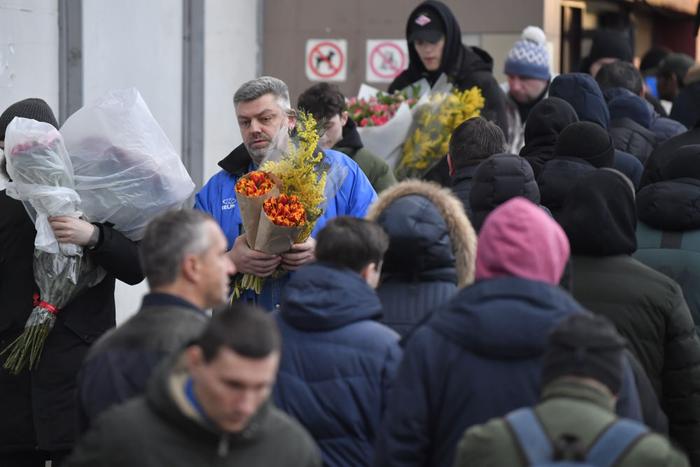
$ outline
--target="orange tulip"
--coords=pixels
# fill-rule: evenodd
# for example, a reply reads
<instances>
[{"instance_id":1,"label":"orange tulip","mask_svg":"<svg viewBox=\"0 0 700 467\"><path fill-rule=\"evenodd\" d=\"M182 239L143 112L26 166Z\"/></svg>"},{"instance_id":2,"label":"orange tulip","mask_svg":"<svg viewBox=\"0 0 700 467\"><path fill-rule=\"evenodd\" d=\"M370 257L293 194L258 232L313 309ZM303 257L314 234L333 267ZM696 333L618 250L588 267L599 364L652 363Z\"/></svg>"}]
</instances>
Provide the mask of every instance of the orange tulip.
<instances>
[{"instance_id":1,"label":"orange tulip","mask_svg":"<svg viewBox=\"0 0 700 467\"><path fill-rule=\"evenodd\" d=\"M261 196L269 192L274 185L274 183L267 173L260 171L253 171L238 180L235 188L237 193L243 194L249 197L254 197Z\"/></svg>"}]
</instances>

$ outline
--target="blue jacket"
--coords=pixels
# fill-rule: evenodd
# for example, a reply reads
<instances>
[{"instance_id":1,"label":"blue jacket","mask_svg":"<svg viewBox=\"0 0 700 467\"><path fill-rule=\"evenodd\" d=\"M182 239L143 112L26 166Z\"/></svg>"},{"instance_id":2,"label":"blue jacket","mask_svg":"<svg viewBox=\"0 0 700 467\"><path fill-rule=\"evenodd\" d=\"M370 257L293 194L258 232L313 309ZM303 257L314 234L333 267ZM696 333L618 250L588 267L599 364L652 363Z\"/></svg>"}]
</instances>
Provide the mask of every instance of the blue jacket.
<instances>
[{"instance_id":1,"label":"blue jacket","mask_svg":"<svg viewBox=\"0 0 700 467\"><path fill-rule=\"evenodd\" d=\"M468 427L505 414L517 408L536 404L539 398L541 358L546 348L549 331L565 316L584 310L571 296L559 288L541 282L510 277L480 281L459 292L445 308L436 312L408 341L376 446L375 466L452 466L456 446L461 436ZM631 373L627 373L625 392L636 393ZM640 419L637 404L635 418Z\"/></svg>"},{"instance_id":2,"label":"blue jacket","mask_svg":"<svg viewBox=\"0 0 700 467\"><path fill-rule=\"evenodd\" d=\"M357 273L320 264L311 264L298 271L285 287L280 312L275 313L283 339L283 352L274 397L277 406L298 420L309 432L319 445L325 466L369 465L373 456L375 438L387 400L387 393L395 375L401 355L397 334L377 321L380 316L381 306L376 294Z\"/></svg>"},{"instance_id":3,"label":"blue jacket","mask_svg":"<svg viewBox=\"0 0 700 467\"><path fill-rule=\"evenodd\" d=\"M558 97L568 102L575 109L580 121L588 121L598 124L607 130L610 125L610 113L601 89L596 82L590 75L582 73L568 73L555 77L550 86L549 97ZM643 168L641 162L634 156L626 152L616 149L615 154L614 168L620 171L633 181L635 187L639 187Z\"/></svg>"},{"instance_id":4,"label":"blue jacket","mask_svg":"<svg viewBox=\"0 0 700 467\"><path fill-rule=\"evenodd\" d=\"M241 144L218 164L223 170L215 174L196 195L195 208L211 214L221 227L227 238L229 250L233 245L234 241L242 232L242 223L240 211L235 194L235 185L239 177L254 169L251 159L245 147ZM333 199L329 200L324 213L318 221L312 233L314 237L330 218L346 215L357 217L364 217L368 208L376 198L376 194L369 181L357 164L347 156L339 152L331 150L324 150L325 160L333 166L341 166L348 172ZM244 295L244 299L269 310L274 309L279 303L281 290L290 277L286 276L278 279L267 278L264 289L259 296L250 290Z\"/></svg>"}]
</instances>

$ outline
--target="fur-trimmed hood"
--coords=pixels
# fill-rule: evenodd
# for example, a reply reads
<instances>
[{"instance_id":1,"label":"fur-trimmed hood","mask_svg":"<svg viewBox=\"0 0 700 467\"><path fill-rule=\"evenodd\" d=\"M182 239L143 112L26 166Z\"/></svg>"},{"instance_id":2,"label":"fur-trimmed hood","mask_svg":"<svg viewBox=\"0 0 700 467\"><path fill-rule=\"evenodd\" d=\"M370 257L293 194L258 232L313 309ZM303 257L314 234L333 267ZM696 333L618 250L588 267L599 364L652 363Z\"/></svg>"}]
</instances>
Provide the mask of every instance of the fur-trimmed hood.
<instances>
[{"instance_id":1,"label":"fur-trimmed hood","mask_svg":"<svg viewBox=\"0 0 700 467\"><path fill-rule=\"evenodd\" d=\"M368 219L379 223L387 232L391 240L384 262L384 273L419 276L428 273L437 273L451 271L455 275L458 288L470 285L474 279L477 236L463 209L461 202L448 190L434 183L416 180L406 180L382 192L378 199L371 207L367 215Z\"/></svg>"}]
</instances>

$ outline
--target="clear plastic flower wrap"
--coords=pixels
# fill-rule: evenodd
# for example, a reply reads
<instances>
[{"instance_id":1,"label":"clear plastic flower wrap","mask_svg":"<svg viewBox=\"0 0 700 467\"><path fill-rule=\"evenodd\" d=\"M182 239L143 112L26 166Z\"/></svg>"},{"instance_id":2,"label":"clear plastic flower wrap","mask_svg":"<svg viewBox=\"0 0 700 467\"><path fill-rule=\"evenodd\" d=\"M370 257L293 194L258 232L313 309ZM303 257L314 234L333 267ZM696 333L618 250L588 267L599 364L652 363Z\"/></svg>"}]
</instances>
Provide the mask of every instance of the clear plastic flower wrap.
<instances>
[{"instance_id":1,"label":"clear plastic flower wrap","mask_svg":"<svg viewBox=\"0 0 700 467\"><path fill-rule=\"evenodd\" d=\"M72 167L59 132L49 124L16 117L7 128L5 141L8 173L13 180L7 184L7 194L23 202L37 229L33 263L34 278L40 293L34 297L34 306L21 335L0 353L7 356L3 367L16 374L26 367L33 368L38 364L45 341L55 322L57 313L79 293L102 280L105 272L90 261L89 257L83 254L82 247L70 244L58 244L47 219L52 216L80 216L80 198L74 188Z\"/></svg>"},{"instance_id":2,"label":"clear plastic flower wrap","mask_svg":"<svg viewBox=\"0 0 700 467\"><path fill-rule=\"evenodd\" d=\"M110 91L95 102L80 109L65 122L61 129L74 169L76 190L82 200L82 209L92 222L109 222L119 231L132 240L141 240L146 223L158 214L169 209L181 207L192 195L195 187L177 152L136 89L130 89Z\"/></svg>"}]
</instances>

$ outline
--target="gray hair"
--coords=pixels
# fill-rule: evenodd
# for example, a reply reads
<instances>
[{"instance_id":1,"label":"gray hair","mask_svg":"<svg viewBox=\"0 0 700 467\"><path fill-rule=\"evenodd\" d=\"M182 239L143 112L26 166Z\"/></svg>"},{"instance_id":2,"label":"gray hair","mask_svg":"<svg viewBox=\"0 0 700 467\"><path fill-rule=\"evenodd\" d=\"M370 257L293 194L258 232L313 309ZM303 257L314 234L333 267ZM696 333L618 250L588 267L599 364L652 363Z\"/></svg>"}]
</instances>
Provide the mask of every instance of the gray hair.
<instances>
[{"instance_id":1,"label":"gray hair","mask_svg":"<svg viewBox=\"0 0 700 467\"><path fill-rule=\"evenodd\" d=\"M246 82L235 92L233 100L235 106L242 102L247 102L255 100L267 94L273 94L277 99L281 108L286 112L291 112L291 107L288 86L280 79L268 76L263 76Z\"/></svg>"},{"instance_id":2,"label":"gray hair","mask_svg":"<svg viewBox=\"0 0 700 467\"><path fill-rule=\"evenodd\" d=\"M151 289L171 284L176 280L180 272L180 266L186 255L201 255L211 247L211 238L207 233L206 222L215 222L211 216L203 212L191 209L169 211L154 218L146 227L144 236L140 244L139 253L141 264L149 285Z\"/></svg>"}]
</instances>

